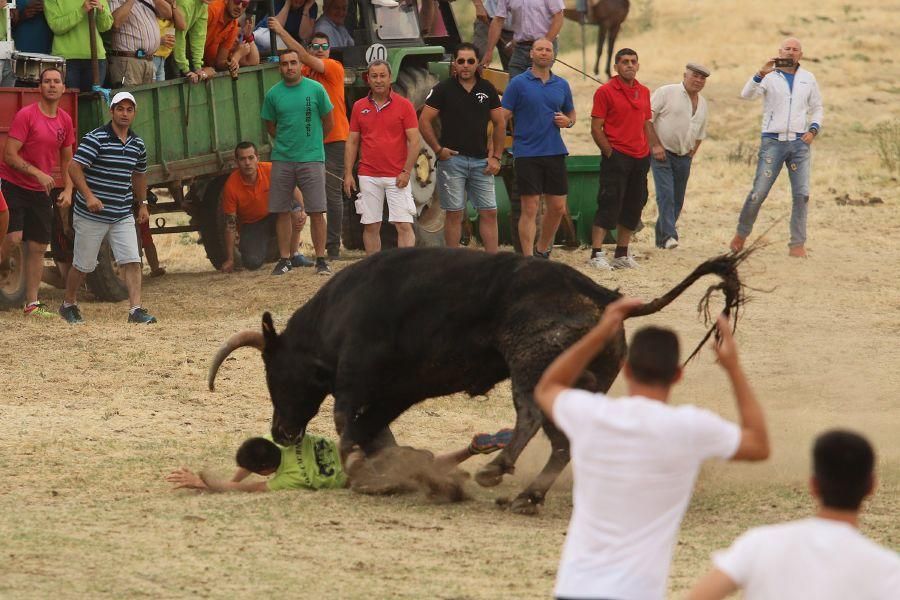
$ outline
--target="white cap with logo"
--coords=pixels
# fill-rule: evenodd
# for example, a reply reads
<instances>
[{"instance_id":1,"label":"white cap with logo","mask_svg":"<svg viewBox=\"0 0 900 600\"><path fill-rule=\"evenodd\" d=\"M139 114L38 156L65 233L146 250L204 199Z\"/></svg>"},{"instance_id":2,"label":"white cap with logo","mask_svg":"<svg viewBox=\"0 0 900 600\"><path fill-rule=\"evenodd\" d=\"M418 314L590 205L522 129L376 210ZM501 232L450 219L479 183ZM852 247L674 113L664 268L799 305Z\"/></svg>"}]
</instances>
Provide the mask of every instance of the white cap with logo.
<instances>
[{"instance_id":1,"label":"white cap with logo","mask_svg":"<svg viewBox=\"0 0 900 600\"><path fill-rule=\"evenodd\" d=\"M136 107L136 101L134 97L131 93L127 92L119 92L114 95L110 104L110 108L112 108L117 104L123 101L128 100Z\"/></svg>"}]
</instances>

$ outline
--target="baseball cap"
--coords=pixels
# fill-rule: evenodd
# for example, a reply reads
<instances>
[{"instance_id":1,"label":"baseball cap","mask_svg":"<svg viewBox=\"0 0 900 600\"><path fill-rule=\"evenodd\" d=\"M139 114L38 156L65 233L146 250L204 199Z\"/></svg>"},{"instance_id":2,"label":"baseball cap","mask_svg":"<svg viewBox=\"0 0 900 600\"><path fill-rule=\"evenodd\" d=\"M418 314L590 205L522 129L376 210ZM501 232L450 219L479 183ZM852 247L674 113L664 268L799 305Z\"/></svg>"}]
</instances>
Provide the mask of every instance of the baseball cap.
<instances>
[{"instance_id":1,"label":"baseball cap","mask_svg":"<svg viewBox=\"0 0 900 600\"><path fill-rule=\"evenodd\" d=\"M110 108L121 102L126 100L131 101L135 108L137 104L134 97L131 93L127 92L119 92L114 95L110 104Z\"/></svg>"}]
</instances>

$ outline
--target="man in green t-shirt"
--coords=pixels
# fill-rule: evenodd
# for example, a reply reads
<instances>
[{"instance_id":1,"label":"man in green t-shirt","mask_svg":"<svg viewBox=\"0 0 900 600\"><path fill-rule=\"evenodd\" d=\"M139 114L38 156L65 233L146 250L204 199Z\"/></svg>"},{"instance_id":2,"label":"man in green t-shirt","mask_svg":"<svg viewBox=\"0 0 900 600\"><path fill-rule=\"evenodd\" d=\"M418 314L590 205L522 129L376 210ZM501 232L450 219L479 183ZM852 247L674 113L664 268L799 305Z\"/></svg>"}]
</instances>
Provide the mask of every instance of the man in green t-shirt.
<instances>
[{"instance_id":1,"label":"man in green t-shirt","mask_svg":"<svg viewBox=\"0 0 900 600\"><path fill-rule=\"evenodd\" d=\"M333 106L324 88L320 83L302 75L298 52L289 50L281 54L279 63L282 80L266 92L261 114L273 143L269 203L269 212L277 214L276 228L280 258L273 271L272 275L281 275L291 270L291 213L294 187L299 187L303 195L305 211L309 217L312 241L316 254L316 273L329 276L332 272L325 259L326 231L325 155L323 141L333 127Z\"/></svg>"},{"instance_id":2,"label":"man in green t-shirt","mask_svg":"<svg viewBox=\"0 0 900 600\"><path fill-rule=\"evenodd\" d=\"M230 481L217 481L202 473L197 474L183 466L168 475L165 480L175 484L175 489L186 488L215 492L236 491L258 492L291 489L330 489L346 487L348 483L348 471L353 472L355 453L348 459L347 469L341 464L339 452L335 441L306 433L299 445L281 446L272 441L271 436L250 438L241 445L236 454L237 470ZM494 434L476 434L467 447L434 457L434 464L437 469L450 469L477 454L489 454L504 448L511 439L513 431L509 429L502 429ZM243 481L252 473L267 477L271 476L268 480L249 482Z\"/></svg>"}]
</instances>

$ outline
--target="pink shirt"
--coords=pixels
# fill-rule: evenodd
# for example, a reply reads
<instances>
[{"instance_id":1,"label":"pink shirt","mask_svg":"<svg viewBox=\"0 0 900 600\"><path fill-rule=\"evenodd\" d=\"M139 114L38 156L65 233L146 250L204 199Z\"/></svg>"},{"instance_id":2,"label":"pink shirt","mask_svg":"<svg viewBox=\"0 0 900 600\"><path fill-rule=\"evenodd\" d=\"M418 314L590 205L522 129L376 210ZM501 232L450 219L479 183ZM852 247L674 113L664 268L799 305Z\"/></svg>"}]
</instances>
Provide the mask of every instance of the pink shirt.
<instances>
[{"instance_id":1,"label":"pink shirt","mask_svg":"<svg viewBox=\"0 0 900 600\"><path fill-rule=\"evenodd\" d=\"M47 117L40 111L39 102L19 109L13 119L7 136L23 143L18 155L24 160L48 175L58 166L60 149L75 145L75 136L73 123L69 114L58 107L56 118ZM20 187L35 191L43 191L43 187L34 177L22 173L0 162L0 178Z\"/></svg>"}]
</instances>

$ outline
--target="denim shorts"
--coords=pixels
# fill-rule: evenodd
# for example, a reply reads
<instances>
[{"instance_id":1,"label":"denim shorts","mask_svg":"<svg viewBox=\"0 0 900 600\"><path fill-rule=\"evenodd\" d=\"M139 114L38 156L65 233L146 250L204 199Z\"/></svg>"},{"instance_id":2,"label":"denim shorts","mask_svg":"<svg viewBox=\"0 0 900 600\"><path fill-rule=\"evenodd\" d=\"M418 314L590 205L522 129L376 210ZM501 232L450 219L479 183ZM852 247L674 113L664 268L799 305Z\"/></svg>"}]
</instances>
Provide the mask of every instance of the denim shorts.
<instances>
[{"instance_id":1,"label":"denim shorts","mask_svg":"<svg viewBox=\"0 0 900 600\"><path fill-rule=\"evenodd\" d=\"M73 226L75 233L73 265L79 271L83 273L90 273L94 271L98 263L98 256L103 240L107 237L116 262L120 265L141 262L138 245L137 232L133 215L112 224L87 218L75 213L73 217Z\"/></svg>"},{"instance_id":2,"label":"denim shorts","mask_svg":"<svg viewBox=\"0 0 900 600\"><path fill-rule=\"evenodd\" d=\"M445 160L437 162L437 187L440 199L441 208L448 211L461 211L465 209L465 204L467 199L476 210L493 210L497 208L494 184L494 176L484 173L487 163L487 158L476 158L459 155L455 155Z\"/></svg>"}]
</instances>

